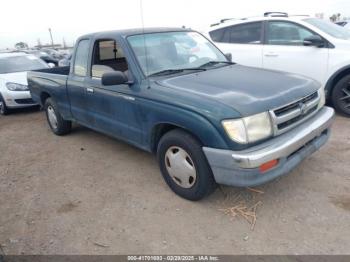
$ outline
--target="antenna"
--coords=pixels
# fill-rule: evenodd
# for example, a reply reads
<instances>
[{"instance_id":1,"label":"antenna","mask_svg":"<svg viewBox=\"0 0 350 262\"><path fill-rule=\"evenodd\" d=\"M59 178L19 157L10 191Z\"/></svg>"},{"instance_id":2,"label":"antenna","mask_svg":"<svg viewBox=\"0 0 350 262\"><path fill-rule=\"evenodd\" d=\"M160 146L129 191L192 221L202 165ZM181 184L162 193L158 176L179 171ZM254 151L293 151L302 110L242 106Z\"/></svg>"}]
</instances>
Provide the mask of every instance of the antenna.
<instances>
[{"instance_id":1,"label":"antenna","mask_svg":"<svg viewBox=\"0 0 350 262\"><path fill-rule=\"evenodd\" d=\"M146 59L146 69L147 75L149 74L149 72L148 57L147 50L146 41L144 25L143 7L143 0L140 0L140 11L141 15L142 29L144 44L144 48ZM148 88L150 88L150 84L149 79L147 76L147 79Z\"/></svg>"}]
</instances>

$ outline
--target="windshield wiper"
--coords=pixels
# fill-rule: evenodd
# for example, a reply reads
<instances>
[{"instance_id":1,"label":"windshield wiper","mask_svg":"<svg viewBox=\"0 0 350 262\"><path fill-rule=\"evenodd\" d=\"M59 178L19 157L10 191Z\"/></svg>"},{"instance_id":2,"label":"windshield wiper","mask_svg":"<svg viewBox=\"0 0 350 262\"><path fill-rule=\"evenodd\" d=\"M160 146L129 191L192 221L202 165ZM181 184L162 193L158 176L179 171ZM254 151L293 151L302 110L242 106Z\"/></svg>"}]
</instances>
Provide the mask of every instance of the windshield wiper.
<instances>
[{"instance_id":1,"label":"windshield wiper","mask_svg":"<svg viewBox=\"0 0 350 262\"><path fill-rule=\"evenodd\" d=\"M204 71L207 69L203 68L184 68L180 69L168 69L157 72L149 75L150 76L157 76L171 74L180 73L186 71Z\"/></svg>"},{"instance_id":2,"label":"windshield wiper","mask_svg":"<svg viewBox=\"0 0 350 262\"><path fill-rule=\"evenodd\" d=\"M198 67L200 69L204 68L205 67L218 64L222 63L223 64L231 65L235 64L234 62L226 61L210 61Z\"/></svg>"}]
</instances>

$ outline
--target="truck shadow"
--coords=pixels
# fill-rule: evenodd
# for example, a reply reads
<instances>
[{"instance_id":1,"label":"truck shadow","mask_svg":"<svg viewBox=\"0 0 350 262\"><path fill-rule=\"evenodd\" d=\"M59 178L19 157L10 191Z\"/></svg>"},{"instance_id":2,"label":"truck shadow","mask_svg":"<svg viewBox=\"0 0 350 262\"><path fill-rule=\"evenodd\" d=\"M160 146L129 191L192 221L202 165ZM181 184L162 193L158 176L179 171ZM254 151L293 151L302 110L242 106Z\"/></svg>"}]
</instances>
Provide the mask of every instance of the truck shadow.
<instances>
[{"instance_id":1,"label":"truck shadow","mask_svg":"<svg viewBox=\"0 0 350 262\"><path fill-rule=\"evenodd\" d=\"M14 115L23 115L35 113L41 111L41 108L38 106L34 106L30 107L22 108L18 108L10 109L10 111L9 116Z\"/></svg>"},{"instance_id":2,"label":"truck shadow","mask_svg":"<svg viewBox=\"0 0 350 262\"><path fill-rule=\"evenodd\" d=\"M291 197L287 195L292 193L303 184L303 173L306 173L306 169L303 171L303 165L308 163L306 159L301 165L301 169L300 166L290 173L267 183L253 188L244 188L225 186L219 185L217 189L213 194L197 203L201 204L214 203L232 204L236 202L239 203L243 201L253 205L260 201L272 201L276 202L285 200ZM123 141L102 133L93 130L77 124L73 124L72 132L68 136L75 136L84 137L89 141L86 145L88 148L92 135L94 138L94 144L98 143L100 146L104 146L108 144L109 149L117 155L121 154L123 158L128 158L130 164L135 163L139 163L141 159L144 164L152 166L152 170L156 173L156 179L162 178L156 160L156 156L148 152L146 152ZM86 147L82 146L81 150L84 151ZM166 185L167 190L171 191ZM161 184L165 184L162 180Z\"/></svg>"}]
</instances>

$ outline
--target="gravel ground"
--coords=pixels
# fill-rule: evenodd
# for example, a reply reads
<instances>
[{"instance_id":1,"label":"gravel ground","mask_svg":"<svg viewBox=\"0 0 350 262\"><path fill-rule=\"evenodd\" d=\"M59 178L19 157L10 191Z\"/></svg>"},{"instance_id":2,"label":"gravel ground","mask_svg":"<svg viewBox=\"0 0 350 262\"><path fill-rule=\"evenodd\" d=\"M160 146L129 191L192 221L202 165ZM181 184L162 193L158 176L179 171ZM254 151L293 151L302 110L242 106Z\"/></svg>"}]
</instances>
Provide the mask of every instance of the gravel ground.
<instances>
[{"instance_id":1,"label":"gravel ground","mask_svg":"<svg viewBox=\"0 0 350 262\"><path fill-rule=\"evenodd\" d=\"M0 252L10 254L204 254L350 254L350 120L337 116L330 142L321 150L303 162L296 170L284 177L257 188L260 193L245 189L221 187L210 197L200 202L189 202L178 197L170 191L162 179L154 156L121 142L82 127L76 126L71 134L63 137L54 136L49 129L43 112L32 111L27 112L21 111L0 119ZM221 209L242 205L251 206L259 202L256 211L257 220L254 229L239 213L235 216L225 214Z\"/></svg>"}]
</instances>

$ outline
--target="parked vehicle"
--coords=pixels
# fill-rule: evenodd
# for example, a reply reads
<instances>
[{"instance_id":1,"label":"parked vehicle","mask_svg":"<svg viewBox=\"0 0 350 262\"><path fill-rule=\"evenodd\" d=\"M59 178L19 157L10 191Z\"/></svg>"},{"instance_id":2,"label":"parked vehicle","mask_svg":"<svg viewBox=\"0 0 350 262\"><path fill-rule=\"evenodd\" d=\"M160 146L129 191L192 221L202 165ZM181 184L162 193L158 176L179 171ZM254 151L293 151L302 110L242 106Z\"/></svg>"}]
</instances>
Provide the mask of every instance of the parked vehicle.
<instances>
[{"instance_id":1,"label":"parked vehicle","mask_svg":"<svg viewBox=\"0 0 350 262\"><path fill-rule=\"evenodd\" d=\"M72 57L72 54L68 55L66 55L68 56L64 58L60 60L59 59L58 66L62 67L69 66L70 66L70 62Z\"/></svg>"},{"instance_id":2,"label":"parked vehicle","mask_svg":"<svg viewBox=\"0 0 350 262\"><path fill-rule=\"evenodd\" d=\"M73 50L69 49L62 49L57 51L63 58L67 58L67 57L71 56L72 52L71 51Z\"/></svg>"},{"instance_id":3,"label":"parked vehicle","mask_svg":"<svg viewBox=\"0 0 350 262\"><path fill-rule=\"evenodd\" d=\"M32 54L36 56L44 61L49 64L53 64L54 66L58 66L59 61L55 58L51 56L45 52L38 50L24 50L23 52L27 53L28 54Z\"/></svg>"},{"instance_id":4,"label":"parked vehicle","mask_svg":"<svg viewBox=\"0 0 350 262\"><path fill-rule=\"evenodd\" d=\"M333 105L338 112L350 117L350 31L344 29L330 22L321 19L304 16L289 16L284 13L265 13L264 17L259 17L230 20L225 20L218 24L212 26L208 31L209 36L217 45L222 51L231 53L234 61L240 64L250 66L284 71L303 75L319 81L326 90L326 94L327 98Z\"/></svg>"},{"instance_id":5,"label":"parked vehicle","mask_svg":"<svg viewBox=\"0 0 350 262\"><path fill-rule=\"evenodd\" d=\"M44 106L50 128L57 136L69 133L73 121L90 128L123 140L139 148L156 154L162 175L169 186L175 193L187 199L198 200L211 193L218 184L246 187L264 183L291 171L306 157L310 155L327 142L335 110L324 106L324 89L315 81L302 76L242 66L230 62L221 51L199 33L188 29L160 29L156 28L105 32L85 35L78 39L70 67L62 67L28 72L29 87L34 100Z\"/></svg>"},{"instance_id":6,"label":"parked vehicle","mask_svg":"<svg viewBox=\"0 0 350 262\"><path fill-rule=\"evenodd\" d=\"M47 48L43 48L39 50L42 52L43 52L47 53L50 56L58 61L59 60L64 58L64 55L57 51L58 50Z\"/></svg>"},{"instance_id":7,"label":"parked vehicle","mask_svg":"<svg viewBox=\"0 0 350 262\"><path fill-rule=\"evenodd\" d=\"M29 90L27 86L27 71L39 69L48 68L48 65L38 58L32 55L28 55L24 53L1 53L0 56L0 114L4 115L8 114L10 109L28 107L38 105L37 103L32 100Z\"/></svg>"}]
</instances>

